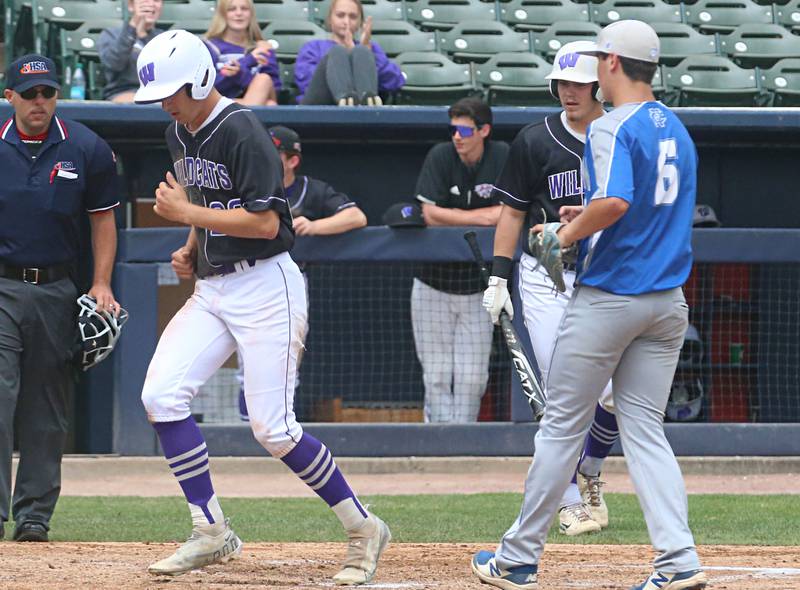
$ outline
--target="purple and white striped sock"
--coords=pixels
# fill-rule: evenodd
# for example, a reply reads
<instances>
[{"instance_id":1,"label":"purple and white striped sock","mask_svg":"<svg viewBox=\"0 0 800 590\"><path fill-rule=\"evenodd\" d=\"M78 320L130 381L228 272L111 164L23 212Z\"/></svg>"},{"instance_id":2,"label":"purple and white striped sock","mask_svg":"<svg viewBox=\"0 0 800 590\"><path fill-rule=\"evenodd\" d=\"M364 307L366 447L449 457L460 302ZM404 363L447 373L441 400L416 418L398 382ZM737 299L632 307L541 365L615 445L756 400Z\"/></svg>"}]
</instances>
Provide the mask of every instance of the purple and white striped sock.
<instances>
[{"instance_id":1,"label":"purple and white striped sock","mask_svg":"<svg viewBox=\"0 0 800 590\"><path fill-rule=\"evenodd\" d=\"M307 433L303 434L297 445L281 459L289 468L332 508L346 530L352 531L361 527L369 516L348 484L335 462L332 455L325 445Z\"/></svg>"},{"instance_id":2,"label":"purple and white striped sock","mask_svg":"<svg viewBox=\"0 0 800 590\"><path fill-rule=\"evenodd\" d=\"M224 525L224 516L215 495L210 476L207 447L193 416L176 422L153 423L169 466L179 483L189 504L194 526Z\"/></svg>"},{"instance_id":3,"label":"purple and white striped sock","mask_svg":"<svg viewBox=\"0 0 800 590\"><path fill-rule=\"evenodd\" d=\"M592 476L599 476L603 462L619 437L619 431L615 415L598 404L596 408L595 417L587 437L582 457L579 463L578 471L585 475Z\"/></svg>"}]
</instances>

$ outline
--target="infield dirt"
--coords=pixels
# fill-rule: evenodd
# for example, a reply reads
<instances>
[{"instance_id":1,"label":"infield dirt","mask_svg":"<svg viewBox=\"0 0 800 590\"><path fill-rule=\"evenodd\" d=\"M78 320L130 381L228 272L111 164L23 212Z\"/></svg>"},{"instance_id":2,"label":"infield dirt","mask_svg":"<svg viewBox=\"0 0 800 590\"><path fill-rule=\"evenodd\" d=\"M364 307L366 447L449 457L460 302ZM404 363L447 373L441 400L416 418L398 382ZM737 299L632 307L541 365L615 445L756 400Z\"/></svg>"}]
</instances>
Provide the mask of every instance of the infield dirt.
<instances>
[{"instance_id":1,"label":"infield dirt","mask_svg":"<svg viewBox=\"0 0 800 590\"><path fill-rule=\"evenodd\" d=\"M176 545L124 543L75 543L19 544L5 542L2 546L3 575L0 579L0 588L19 590L99 590L122 589L204 590L293 589L329 588L345 550L344 544L318 543L245 543L241 559L174 578L149 576L146 572L147 565L172 551ZM548 545L543 559L539 586L541 590L626 589L642 581L650 573L647 564L652 558L651 549L642 546ZM393 544L387 549L373 583L363 588L455 590L484 588L470 572L469 559L475 551L492 547L472 544ZM800 590L797 547L712 546L700 548L701 559L708 570L713 590L749 590L764 588L775 590Z\"/></svg>"}]
</instances>

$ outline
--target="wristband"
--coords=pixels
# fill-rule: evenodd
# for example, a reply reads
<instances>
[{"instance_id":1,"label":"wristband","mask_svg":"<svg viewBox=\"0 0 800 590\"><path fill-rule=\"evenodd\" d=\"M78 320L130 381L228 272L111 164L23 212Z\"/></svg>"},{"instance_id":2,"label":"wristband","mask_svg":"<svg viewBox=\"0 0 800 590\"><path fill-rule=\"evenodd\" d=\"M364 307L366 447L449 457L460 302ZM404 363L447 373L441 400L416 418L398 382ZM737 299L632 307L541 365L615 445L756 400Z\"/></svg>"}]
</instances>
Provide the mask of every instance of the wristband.
<instances>
[{"instance_id":1,"label":"wristband","mask_svg":"<svg viewBox=\"0 0 800 590\"><path fill-rule=\"evenodd\" d=\"M512 258L501 256L494 256L492 267L492 275L508 280L511 274L513 263Z\"/></svg>"}]
</instances>

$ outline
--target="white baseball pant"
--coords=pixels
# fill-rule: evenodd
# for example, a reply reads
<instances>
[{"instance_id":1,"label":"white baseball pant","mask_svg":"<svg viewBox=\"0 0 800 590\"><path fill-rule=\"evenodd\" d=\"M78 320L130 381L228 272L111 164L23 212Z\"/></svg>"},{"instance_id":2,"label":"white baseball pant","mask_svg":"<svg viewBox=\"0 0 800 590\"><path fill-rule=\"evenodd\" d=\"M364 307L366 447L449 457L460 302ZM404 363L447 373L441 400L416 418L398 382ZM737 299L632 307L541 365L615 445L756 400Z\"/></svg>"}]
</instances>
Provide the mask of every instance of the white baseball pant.
<instances>
[{"instance_id":1,"label":"white baseball pant","mask_svg":"<svg viewBox=\"0 0 800 590\"><path fill-rule=\"evenodd\" d=\"M411 300L412 324L418 358L422 366L425 391L424 414L425 422L450 422L463 423L476 421L479 413L481 400L488 382L491 348L494 326L481 304L482 293L462 295L446 293L433 288L418 279L414 279Z\"/></svg>"},{"instance_id":2,"label":"white baseball pant","mask_svg":"<svg viewBox=\"0 0 800 590\"><path fill-rule=\"evenodd\" d=\"M197 280L194 293L164 330L148 370L141 397L151 422L179 421L190 416L190 404L200 388L237 349L244 365L244 383L251 427L256 439L275 457L282 457L291 450L302 435L302 429L295 419L293 399L297 359L302 346L307 320L306 292L302 274L287 252L257 262L251 267L245 262L236 264L238 272Z\"/></svg>"}]
</instances>

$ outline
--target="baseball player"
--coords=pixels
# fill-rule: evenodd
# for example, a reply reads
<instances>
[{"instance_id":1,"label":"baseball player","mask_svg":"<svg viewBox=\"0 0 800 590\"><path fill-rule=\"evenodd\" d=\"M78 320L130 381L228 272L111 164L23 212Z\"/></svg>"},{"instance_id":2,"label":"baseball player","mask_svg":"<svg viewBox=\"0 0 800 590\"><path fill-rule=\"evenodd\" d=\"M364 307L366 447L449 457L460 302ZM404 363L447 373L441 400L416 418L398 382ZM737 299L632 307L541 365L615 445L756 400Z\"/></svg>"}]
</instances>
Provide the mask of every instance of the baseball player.
<instances>
[{"instance_id":1,"label":"baseball player","mask_svg":"<svg viewBox=\"0 0 800 590\"><path fill-rule=\"evenodd\" d=\"M417 355L422 367L425 392L424 417L426 422L452 422L463 423L476 421L489 377L489 366L494 328L481 308L482 281L473 263L433 264L419 265L414 278L411 299L411 316ZM493 120L490 106L476 97L459 99L449 109L451 141L437 144L430 149L422 166L415 190L426 225L433 226L495 226L501 207L492 195L492 185L503 167L510 148L505 142L490 140Z\"/></svg>"},{"instance_id":2,"label":"baseball player","mask_svg":"<svg viewBox=\"0 0 800 590\"><path fill-rule=\"evenodd\" d=\"M696 187L697 153L688 132L676 116L653 96L651 83L659 58L659 41L653 28L640 21L620 20L604 28L597 37L597 53L599 86L616 109L590 124L585 148L585 207L563 207L561 213L568 222L556 234L562 248L580 240L576 286L563 317L550 364L547 409L537 434L535 462L528 474L520 516L503 537L495 552L482 551L472 558L473 571L483 582L506 589L535 589L539 563L548 528L575 464L564 465L564 457L577 457L603 388L612 379L613 397L629 469L656 553L654 573L632 590L699 590L707 586L687 520L687 499L681 473L663 430L664 411L688 321L688 310L681 287L692 269L691 229Z\"/></svg>"},{"instance_id":3,"label":"baseball player","mask_svg":"<svg viewBox=\"0 0 800 590\"><path fill-rule=\"evenodd\" d=\"M293 217L293 227L297 235L334 235L361 228L367 225L367 218L361 209L345 194L336 190L326 182L298 173L302 160L302 147L299 135L294 130L284 126L274 126L269 129L270 136L279 154L283 168L283 186ZM240 384L239 403L239 413L242 421L249 421L244 386L243 364L240 357L237 378Z\"/></svg>"},{"instance_id":4,"label":"baseball player","mask_svg":"<svg viewBox=\"0 0 800 590\"><path fill-rule=\"evenodd\" d=\"M513 309L507 287L512 267L512 260L522 228L526 237L532 226L547 219L557 221L559 206L580 205L582 197L581 169L586 129L590 123L604 114L597 84L597 58L577 53L595 45L590 41L577 41L563 45L556 55L551 73L547 76L553 96L562 103L563 111L522 129L511 146L510 155L495 187L503 206L495 234L493 272L482 301L496 325L504 306L513 318ZM601 492L600 467L619 436L609 386L604 390L576 472L562 499L559 511L560 532L571 536L599 531L608 525L608 511ZM524 318L545 384L549 371L552 349L560 321L571 295L575 274L574 264L567 265L564 271L567 291L561 294L529 250L527 240L523 240L525 250L521 257L519 273L519 297L523 304Z\"/></svg>"},{"instance_id":5,"label":"baseball player","mask_svg":"<svg viewBox=\"0 0 800 590\"><path fill-rule=\"evenodd\" d=\"M159 102L175 121L165 133L176 174L168 173L156 191L156 214L192 227L185 245L172 254L172 266L180 278L198 277L193 295L166 327L151 361L142 392L143 405L157 433L168 462L187 499L193 523L192 535L174 554L149 566L150 573L176 575L211 563L224 562L241 554L241 542L230 527L212 487L205 441L189 410L199 387L237 350L244 360L247 402L254 436L271 455L280 459L331 507L351 540L343 569L333 577L337 584L362 584L372 579L379 557L391 537L387 526L364 508L344 478L326 446L302 430L293 412L293 383L307 317L305 289L301 273L289 255L294 239L290 210L283 191L280 159L271 139L251 111L221 96L214 88L215 68L200 39L185 31L173 29L154 38L141 52L137 64L141 84L134 99L138 104Z\"/></svg>"}]
</instances>

